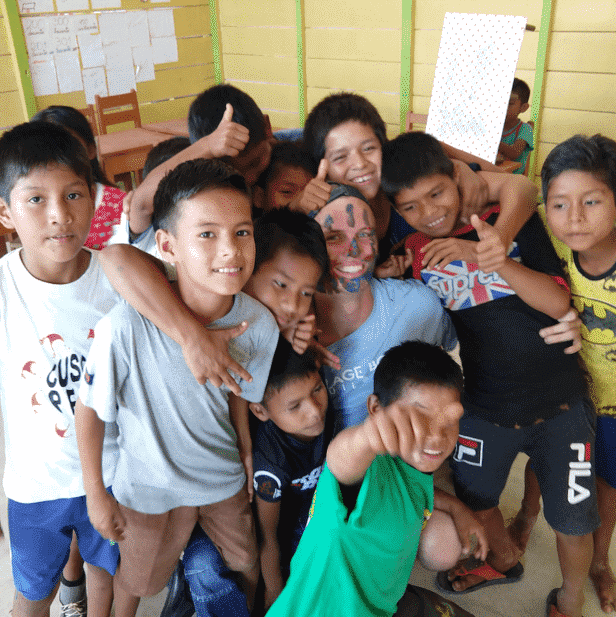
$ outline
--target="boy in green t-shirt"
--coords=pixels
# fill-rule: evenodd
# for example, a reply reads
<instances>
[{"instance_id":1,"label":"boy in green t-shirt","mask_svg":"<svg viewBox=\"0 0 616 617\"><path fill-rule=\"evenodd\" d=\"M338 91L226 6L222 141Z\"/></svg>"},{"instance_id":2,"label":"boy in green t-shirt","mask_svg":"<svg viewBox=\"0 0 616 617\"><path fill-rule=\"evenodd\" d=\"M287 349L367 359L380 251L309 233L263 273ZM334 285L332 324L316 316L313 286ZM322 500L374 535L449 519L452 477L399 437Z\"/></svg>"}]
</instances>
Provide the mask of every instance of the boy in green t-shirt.
<instances>
[{"instance_id":1,"label":"boy in green t-shirt","mask_svg":"<svg viewBox=\"0 0 616 617\"><path fill-rule=\"evenodd\" d=\"M370 616L415 615L418 605L423 605L421 615L431 614L429 608L448 605L455 615L469 615L465 611L423 590L406 586L419 548L429 562L434 555L441 568L445 559L454 564L462 551L469 552L470 536L474 534L478 537L477 557L486 558L487 546L483 530L466 507L454 497L433 487L433 473L454 449L458 436L458 424L463 411L460 401L462 374L457 364L440 348L422 342L406 342L387 351L374 373L374 392L367 400L369 416L363 424L341 431L328 449L326 466L318 483L311 518L291 563L291 574L286 586L268 613L268 617L315 615L326 617L337 615ZM441 516L422 533L434 508L447 512L451 517Z\"/></svg>"}]
</instances>

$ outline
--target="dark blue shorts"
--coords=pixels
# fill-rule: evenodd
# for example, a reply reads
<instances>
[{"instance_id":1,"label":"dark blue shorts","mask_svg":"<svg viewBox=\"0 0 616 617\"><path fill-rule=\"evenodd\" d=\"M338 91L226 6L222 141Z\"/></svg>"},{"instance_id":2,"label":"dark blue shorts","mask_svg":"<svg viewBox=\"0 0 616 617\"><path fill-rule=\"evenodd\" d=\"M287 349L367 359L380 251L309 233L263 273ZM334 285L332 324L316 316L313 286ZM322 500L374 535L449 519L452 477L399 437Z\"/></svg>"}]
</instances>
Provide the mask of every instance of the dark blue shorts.
<instances>
[{"instance_id":1,"label":"dark blue shorts","mask_svg":"<svg viewBox=\"0 0 616 617\"><path fill-rule=\"evenodd\" d=\"M15 588L28 600L35 601L47 598L54 589L68 560L73 531L75 531L81 555L86 562L104 569L113 576L118 564L119 554L118 545L112 545L95 530L88 517L86 503L86 496L32 503L22 503L10 500L8 506L10 543L12 558L12 567Z\"/></svg>"},{"instance_id":2,"label":"dark blue shorts","mask_svg":"<svg viewBox=\"0 0 616 617\"><path fill-rule=\"evenodd\" d=\"M594 531L599 525L595 479L595 414L591 403L586 399L579 399L569 410L554 418L523 428L505 428L465 415L460 422L460 434L451 464L454 474L454 484L457 496L474 511L490 509L497 506L513 463L518 453L523 452L529 456L541 489L545 518L553 529L564 534L580 536Z\"/></svg>"},{"instance_id":3,"label":"dark blue shorts","mask_svg":"<svg viewBox=\"0 0 616 617\"><path fill-rule=\"evenodd\" d=\"M616 417L606 416L598 416L597 421L596 450L596 475L604 480L612 487L616 489Z\"/></svg>"}]
</instances>

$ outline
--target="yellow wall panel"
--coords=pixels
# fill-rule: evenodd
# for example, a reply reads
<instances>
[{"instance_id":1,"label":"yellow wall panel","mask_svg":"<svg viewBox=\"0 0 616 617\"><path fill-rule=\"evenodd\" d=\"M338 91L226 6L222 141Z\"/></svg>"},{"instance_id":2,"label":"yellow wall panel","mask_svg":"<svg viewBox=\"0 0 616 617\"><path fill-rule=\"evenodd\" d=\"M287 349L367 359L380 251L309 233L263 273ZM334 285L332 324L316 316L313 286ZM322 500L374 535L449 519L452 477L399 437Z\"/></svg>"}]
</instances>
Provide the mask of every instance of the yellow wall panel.
<instances>
[{"instance_id":1,"label":"yellow wall panel","mask_svg":"<svg viewBox=\"0 0 616 617\"><path fill-rule=\"evenodd\" d=\"M566 32L553 32L549 48L548 59L548 70L557 71L566 71L606 73L613 73L615 69L616 55L616 33Z\"/></svg>"},{"instance_id":2,"label":"yellow wall panel","mask_svg":"<svg viewBox=\"0 0 616 617\"><path fill-rule=\"evenodd\" d=\"M616 126L613 113L606 113L586 111L557 109L546 107L543 111L543 119L541 137L543 141L556 144L561 142L575 134L581 133L591 135L597 133L601 133L616 140Z\"/></svg>"},{"instance_id":3,"label":"yellow wall panel","mask_svg":"<svg viewBox=\"0 0 616 617\"><path fill-rule=\"evenodd\" d=\"M10 49L8 39L8 35L6 29L5 22L5 18L0 16L0 55L10 54ZM4 79L6 77L0 73L0 79Z\"/></svg>"},{"instance_id":4,"label":"yellow wall panel","mask_svg":"<svg viewBox=\"0 0 616 617\"><path fill-rule=\"evenodd\" d=\"M368 28L392 28L400 30L400 22L402 11L401 0L390 0L376 4L373 0L339 0L335 2L325 2L321 0L305 1L305 23L307 28L321 27Z\"/></svg>"},{"instance_id":5,"label":"yellow wall panel","mask_svg":"<svg viewBox=\"0 0 616 617\"><path fill-rule=\"evenodd\" d=\"M437 60L441 34L441 29L437 30L416 30L413 34L412 44L413 46L412 55L416 64L430 64L435 65Z\"/></svg>"},{"instance_id":6,"label":"yellow wall panel","mask_svg":"<svg viewBox=\"0 0 616 617\"><path fill-rule=\"evenodd\" d=\"M589 74L568 72L568 73L549 71L546 77L546 81L544 105L548 107L567 109L584 109L589 111L612 112L616 109L616 74Z\"/></svg>"},{"instance_id":7,"label":"yellow wall panel","mask_svg":"<svg viewBox=\"0 0 616 617\"><path fill-rule=\"evenodd\" d=\"M190 106L195 97L191 96L177 99L162 101L140 105L140 113L143 125L145 124L179 118L187 117ZM204 84L204 89L214 84L214 79Z\"/></svg>"},{"instance_id":8,"label":"yellow wall panel","mask_svg":"<svg viewBox=\"0 0 616 617\"><path fill-rule=\"evenodd\" d=\"M207 0L169 0L162 4L158 4L149 3L149 5L144 6L143 0L122 0L122 9L135 9L142 10L146 8L155 9L163 9L171 7L180 7L190 5L203 5L207 6ZM174 14L175 16L175 9Z\"/></svg>"},{"instance_id":9,"label":"yellow wall panel","mask_svg":"<svg viewBox=\"0 0 616 617\"><path fill-rule=\"evenodd\" d=\"M271 110L296 111L298 106L298 94L296 85L266 84L247 82L236 82L229 79L229 83L248 93L255 101L259 107L267 113Z\"/></svg>"},{"instance_id":10,"label":"yellow wall panel","mask_svg":"<svg viewBox=\"0 0 616 617\"><path fill-rule=\"evenodd\" d=\"M7 128L26 121L28 120L23 115L19 94L16 90L11 92L0 92L0 128Z\"/></svg>"},{"instance_id":11,"label":"yellow wall panel","mask_svg":"<svg viewBox=\"0 0 616 617\"><path fill-rule=\"evenodd\" d=\"M306 58L321 58L374 61L381 62L400 62L400 36L398 32L382 30L355 30L333 29L313 29L306 29Z\"/></svg>"},{"instance_id":12,"label":"yellow wall panel","mask_svg":"<svg viewBox=\"0 0 616 617\"><path fill-rule=\"evenodd\" d=\"M224 72L226 80L238 80L263 81L293 85L297 84L297 59L295 55L287 57L272 57L265 59L261 56L253 56L229 54L224 54Z\"/></svg>"},{"instance_id":13,"label":"yellow wall panel","mask_svg":"<svg viewBox=\"0 0 616 617\"><path fill-rule=\"evenodd\" d=\"M178 53L178 62L157 64L154 69L158 70L175 67L191 65L210 64L213 62L211 43L210 37L196 37L192 38L181 38L177 39ZM138 88L140 84L137 84Z\"/></svg>"},{"instance_id":14,"label":"yellow wall panel","mask_svg":"<svg viewBox=\"0 0 616 617\"><path fill-rule=\"evenodd\" d=\"M369 92L365 91L357 91L357 94L364 96L376 107L386 123L396 125L399 121L399 97L398 93ZM308 87L307 92L307 108L310 109L329 94L338 93L341 89L332 89Z\"/></svg>"},{"instance_id":15,"label":"yellow wall panel","mask_svg":"<svg viewBox=\"0 0 616 617\"><path fill-rule=\"evenodd\" d=\"M274 130L281 128L299 128L299 113L278 111L274 110L265 110L269 117L271 125Z\"/></svg>"},{"instance_id":16,"label":"yellow wall panel","mask_svg":"<svg viewBox=\"0 0 616 617\"><path fill-rule=\"evenodd\" d=\"M86 108L85 92L81 91L65 94L60 94L41 96L36 97L36 104L38 111L52 105L65 105L77 108Z\"/></svg>"},{"instance_id":17,"label":"yellow wall panel","mask_svg":"<svg viewBox=\"0 0 616 617\"><path fill-rule=\"evenodd\" d=\"M253 0L248 4L243 0L222 0L219 4L220 23L223 28L228 25L236 27L252 27L295 26L295 4L294 0Z\"/></svg>"},{"instance_id":18,"label":"yellow wall panel","mask_svg":"<svg viewBox=\"0 0 616 617\"><path fill-rule=\"evenodd\" d=\"M341 60L329 60L308 58L306 62L307 83L317 84L321 87L353 90L398 91L400 82L400 63L381 63L351 60L347 61Z\"/></svg>"},{"instance_id":19,"label":"yellow wall panel","mask_svg":"<svg viewBox=\"0 0 616 617\"><path fill-rule=\"evenodd\" d=\"M201 65L199 66L181 67L155 71L156 77L155 81L139 83L137 93L139 102L142 103L196 94L205 89L206 80L214 78L212 65Z\"/></svg>"},{"instance_id":20,"label":"yellow wall panel","mask_svg":"<svg viewBox=\"0 0 616 617\"><path fill-rule=\"evenodd\" d=\"M11 91L17 88L13 75L14 67L11 55L0 55L0 91Z\"/></svg>"},{"instance_id":21,"label":"yellow wall panel","mask_svg":"<svg viewBox=\"0 0 616 617\"><path fill-rule=\"evenodd\" d=\"M174 9L175 32L177 37L183 37L201 35L209 35L210 31L210 18L209 7L203 5L178 8Z\"/></svg>"},{"instance_id":22,"label":"yellow wall panel","mask_svg":"<svg viewBox=\"0 0 616 617\"><path fill-rule=\"evenodd\" d=\"M223 54L238 54L272 56L278 55L281 50L288 51L296 48L296 32L295 27L259 28L233 27L222 27L221 32Z\"/></svg>"},{"instance_id":23,"label":"yellow wall panel","mask_svg":"<svg viewBox=\"0 0 616 617\"><path fill-rule=\"evenodd\" d=\"M557 0L554 4L552 29L562 31L572 31L613 32L616 21L616 3L612 0L593 0L589 2L585 0Z\"/></svg>"}]
</instances>

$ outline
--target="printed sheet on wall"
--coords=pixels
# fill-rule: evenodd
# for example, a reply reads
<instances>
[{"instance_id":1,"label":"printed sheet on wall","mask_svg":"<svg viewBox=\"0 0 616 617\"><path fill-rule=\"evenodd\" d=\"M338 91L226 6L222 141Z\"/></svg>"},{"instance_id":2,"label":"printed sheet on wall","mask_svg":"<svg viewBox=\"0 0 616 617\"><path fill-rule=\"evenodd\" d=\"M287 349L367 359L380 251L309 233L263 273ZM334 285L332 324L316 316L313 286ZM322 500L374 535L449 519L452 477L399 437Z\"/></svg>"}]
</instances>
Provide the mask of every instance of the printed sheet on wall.
<instances>
[{"instance_id":1,"label":"printed sheet on wall","mask_svg":"<svg viewBox=\"0 0 616 617\"><path fill-rule=\"evenodd\" d=\"M527 21L525 17L497 15L446 13L443 28L429 109L426 131L445 143L495 163L522 41Z\"/></svg>"}]
</instances>

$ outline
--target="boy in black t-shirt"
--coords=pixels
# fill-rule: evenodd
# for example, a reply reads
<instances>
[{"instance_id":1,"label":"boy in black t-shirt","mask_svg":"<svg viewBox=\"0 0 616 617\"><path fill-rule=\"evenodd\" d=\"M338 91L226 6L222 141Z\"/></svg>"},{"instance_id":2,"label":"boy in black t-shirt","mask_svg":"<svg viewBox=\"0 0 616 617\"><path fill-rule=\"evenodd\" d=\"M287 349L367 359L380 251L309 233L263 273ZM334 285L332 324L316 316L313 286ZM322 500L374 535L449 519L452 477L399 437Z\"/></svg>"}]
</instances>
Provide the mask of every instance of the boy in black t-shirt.
<instances>
[{"instance_id":1,"label":"boy in black t-shirt","mask_svg":"<svg viewBox=\"0 0 616 617\"><path fill-rule=\"evenodd\" d=\"M570 312L570 298L560 265L536 213L507 248L493 226L499 206L488 206L467 225L460 222L460 201L450 162L435 139L422 133L407 133L390 142L383 150L383 184L401 216L418 231L407 238L405 247L413 251L412 275L436 291L456 326L465 381L463 404L466 412L460 423L460 435L452 462L456 495L473 510L488 534L490 549L486 563L475 569L458 568L438 574L437 585L445 591L460 593L499 583L519 581L523 572L518 551L506 533L498 502L512 464L519 451L529 455L541 486L546 519L555 531L564 583L549 614L580 617L584 599L583 588L592 555L592 532L598 525L594 472L594 418L576 356L562 354L565 344L545 345L538 332ZM501 200L512 175L486 173L492 200Z\"/></svg>"},{"instance_id":2,"label":"boy in black t-shirt","mask_svg":"<svg viewBox=\"0 0 616 617\"><path fill-rule=\"evenodd\" d=\"M281 591L288 576L290 562L306 524L313 495L324 464L327 447L332 437L333 423L326 415L328 404L327 391L320 377L314 355L309 349L302 356L296 353L285 339L281 337L276 350L262 403L249 405L255 416L261 421L254 432L253 445L254 484L257 515L261 531L261 565L265 588L265 609L269 608Z\"/></svg>"}]
</instances>

